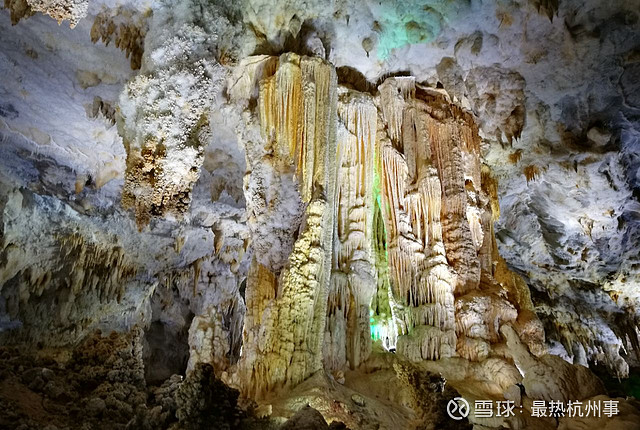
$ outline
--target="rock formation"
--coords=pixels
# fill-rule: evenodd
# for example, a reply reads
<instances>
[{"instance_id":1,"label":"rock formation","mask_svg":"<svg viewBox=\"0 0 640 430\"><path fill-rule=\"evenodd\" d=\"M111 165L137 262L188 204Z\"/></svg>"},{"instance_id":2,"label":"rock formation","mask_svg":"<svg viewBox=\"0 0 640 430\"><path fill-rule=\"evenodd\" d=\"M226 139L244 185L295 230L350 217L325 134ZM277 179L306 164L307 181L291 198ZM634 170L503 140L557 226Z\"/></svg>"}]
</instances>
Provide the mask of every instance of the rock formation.
<instances>
[{"instance_id":1,"label":"rock formation","mask_svg":"<svg viewBox=\"0 0 640 430\"><path fill-rule=\"evenodd\" d=\"M75 27L81 19L87 15L88 5L88 0L5 0L4 7L11 10L11 21L12 25L16 25L22 18L32 16L36 11L45 14L58 21L58 25L63 21L68 20L71 28Z\"/></svg>"},{"instance_id":2,"label":"rock formation","mask_svg":"<svg viewBox=\"0 0 640 430\"><path fill-rule=\"evenodd\" d=\"M336 151L336 76L332 66L317 58L301 57L294 54L285 54L278 59L273 76L266 75L260 81L258 106L261 134L264 144L261 163L270 163L275 171L292 176L288 184L295 184L298 194L293 202L306 206L299 220L298 235L284 268L274 271L262 264L258 256L254 256L247 278L247 312L244 331L245 354L240 365L244 388L256 395L282 384L296 384L322 368L322 347L330 277L336 184L334 159ZM265 178L256 177L247 180L257 182L260 204L268 204L269 187L264 184Z\"/></svg>"},{"instance_id":3,"label":"rock formation","mask_svg":"<svg viewBox=\"0 0 640 430\"><path fill-rule=\"evenodd\" d=\"M496 2L280 1L247 0L235 3L205 0L138 2L5 0L0 41L0 358L0 428L209 428L273 428L428 429L435 428L518 429L637 428L640 415L636 386L640 352L638 268L638 91L638 7L589 0ZM608 420L557 411L560 405L605 405Z\"/></svg>"}]
</instances>

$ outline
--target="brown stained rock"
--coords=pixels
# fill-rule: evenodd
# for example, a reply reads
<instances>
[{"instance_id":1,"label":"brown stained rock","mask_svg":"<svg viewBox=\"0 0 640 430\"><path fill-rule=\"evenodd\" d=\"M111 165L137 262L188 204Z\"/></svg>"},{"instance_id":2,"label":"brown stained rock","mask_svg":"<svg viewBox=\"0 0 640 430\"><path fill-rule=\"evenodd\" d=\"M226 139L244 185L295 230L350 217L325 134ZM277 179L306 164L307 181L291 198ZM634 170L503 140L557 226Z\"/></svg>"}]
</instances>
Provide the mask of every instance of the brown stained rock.
<instances>
[{"instance_id":1,"label":"brown stained rock","mask_svg":"<svg viewBox=\"0 0 640 430\"><path fill-rule=\"evenodd\" d=\"M460 421L454 421L447 414L447 402L461 395L456 390L449 386L441 376L423 370L406 363L399 363L394 366L399 379L410 389L413 408L417 413L418 419L416 430L469 430L473 427L466 418Z\"/></svg>"},{"instance_id":2,"label":"brown stained rock","mask_svg":"<svg viewBox=\"0 0 640 430\"><path fill-rule=\"evenodd\" d=\"M130 60L132 70L140 69L142 62L142 56L144 52L144 39L148 30L148 25L147 20L149 13L139 13L121 6L113 9L103 9L95 18L91 30L91 41L94 43L101 41L107 46L113 41L116 47L122 50Z\"/></svg>"},{"instance_id":3,"label":"brown stained rock","mask_svg":"<svg viewBox=\"0 0 640 430\"><path fill-rule=\"evenodd\" d=\"M309 406L306 406L300 410L283 425L280 430L325 430L329 428L323 416L316 410Z\"/></svg>"},{"instance_id":4,"label":"brown stained rock","mask_svg":"<svg viewBox=\"0 0 640 430\"><path fill-rule=\"evenodd\" d=\"M4 0L4 7L10 10L10 16L12 25L16 25L22 18L27 18L31 16L35 13L31 8L27 0Z\"/></svg>"},{"instance_id":5,"label":"brown stained rock","mask_svg":"<svg viewBox=\"0 0 640 430\"><path fill-rule=\"evenodd\" d=\"M59 23L68 19L70 28L74 28L80 20L86 16L88 8L88 0L4 0L4 7L10 10L12 25L16 25L22 18L27 18L38 12L49 15Z\"/></svg>"},{"instance_id":6,"label":"brown stained rock","mask_svg":"<svg viewBox=\"0 0 640 430\"><path fill-rule=\"evenodd\" d=\"M215 423L219 430L231 429L237 429L240 424L241 412L237 406L239 392L226 386L223 382L216 378L212 366L204 363L198 363L182 384L175 391L176 411L176 417L184 428L197 430Z\"/></svg>"},{"instance_id":7,"label":"brown stained rock","mask_svg":"<svg viewBox=\"0 0 640 430\"><path fill-rule=\"evenodd\" d=\"M246 316L243 343L244 356L239 363L239 373L244 393L250 397L259 397L267 391L284 384L298 384L315 372L322 369L323 345L330 274L334 213L335 168L336 143L335 138L337 96L336 92L337 78L334 68L323 60L291 54L282 54L277 68L268 70L268 74L260 82L258 106L263 143L270 152L267 157L249 160L250 164L266 164L284 176L294 177L298 185L293 194L307 204L304 214L304 223L300 228L286 267L278 273L259 263L259 257L255 256L249 269L246 298L248 311ZM254 196L248 206L257 212L264 203L264 190ZM255 181L267 180L256 171Z\"/></svg>"}]
</instances>

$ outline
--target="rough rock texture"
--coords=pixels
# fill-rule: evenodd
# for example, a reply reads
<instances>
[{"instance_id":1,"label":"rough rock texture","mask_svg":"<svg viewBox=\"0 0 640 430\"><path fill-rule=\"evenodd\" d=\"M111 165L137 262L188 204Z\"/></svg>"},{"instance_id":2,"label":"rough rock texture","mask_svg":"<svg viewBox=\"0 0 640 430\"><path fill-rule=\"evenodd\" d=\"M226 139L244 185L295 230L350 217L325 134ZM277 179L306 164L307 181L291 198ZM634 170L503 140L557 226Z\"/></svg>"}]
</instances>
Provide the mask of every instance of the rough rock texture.
<instances>
[{"instance_id":1,"label":"rough rock texture","mask_svg":"<svg viewBox=\"0 0 640 430\"><path fill-rule=\"evenodd\" d=\"M640 4L588 0L488 2L292 1L56 1L6 0L0 16L0 138L0 342L7 346L0 394L10 427L76 427L79 407L89 415L92 428L200 428L217 419L228 427L277 428L308 404L335 428L446 428L448 417L426 407L449 402L439 388L449 386L467 400L514 401L522 413L512 417L471 415L468 422L480 429L624 428L638 421L637 401L619 397L619 414L607 421L532 416L534 401L610 400L591 366L611 388L614 378L632 378L613 384L612 396L633 395L640 350L638 326L638 185Z\"/></svg>"},{"instance_id":2,"label":"rough rock texture","mask_svg":"<svg viewBox=\"0 0 640 430\"><path fill-rule=\"evenodd\" d=\"M418 412L420 422L416 425L415 429L425 430L446 429L471 429L472 427L466 419L457 422L452 420L446 415L447 405L449 401L459 396L458 392L447 385L445 381L441 376L429 373L416 368L409 364L397 364L396 371L400 380L409 387L412 393L412 400L414 409Z\"/></svg>"},{"instance_id":3,"label":"rough rock texture","mask_svg":"<svg viewBox=\"0 0 640 430\"><path fill-rule=\"evenodd\" d=\"M213 422L216 429L253 429L254 419L246 415L237 405L238 392L228 387L215 377L213 367L207 363L199 363L186 378L174 374L159 386L145 386L141 330L137 329L128 334L122 335L113 332L106 337L98 332L86 338L76 349L71 357L65 356L65 351L57 349L40 350L36 356L26 355L15 349L3 347L0 386L0 401L5 411L0 417L0 427L5 428L36 429L48 428L95 429L208 429Z\"/></svg>"},{"instance_id":4,"label":"rough rock texture","mask_svg":"<svg viewBox=\"0 0 640 430\"><path fill-rule=\"evenodd\" d=\"M89 3L88 0L5 0L4 6L11 10L11 21L12 25L16 25L22 18L32 16L36 11L48 15L59 23L68 19L70 28L74 28L82 18L86 17Z\"/></svg>"},{"instance_id":5,"label":"rough rock texture","mask_svg":"<svg viewBox=\"0 0 640 430\"><path fill-rule=\"evenodd\" d=\"M206 363L199 363L175 392L176 406L176 415L182 427L188 429L200 429L211 423L215 423L219 429L227 429L238 428L240 421L240 415L236 404L239 393L223 384L220 380L216 379L211 365Z\"/></svg>"},{"instance_id":6,"label":"rough rock texture","mask_svg":"<svg viewBox=\"0 0 640 430\"><path fill-rule=\"evenodd\" d=\"M88 337L76 348L72 356L67 358L55 350L42 350L37 357L21 355L17 350L3 349L3 370L1 399L5 412L0 420L2 427L34 429L52 425L58 428L83 428L83 423L94 428L123 428L133 417L135 409L146 402L144 371L142 356L141 330L134 330L130 334L119 335L115 332L105 337L98 333Z\"/></svg>"},{"instance_id":7,"label":"rough rock texture","mask_svg":"<svg viewBox=\"0 0 640 430\"><path fill-rule=\"evenodd\" d=\"M30 21L44 33L31 33L24 23L11 28L23 37L22 41L2 36L3 50L2 66L8 80L15 83L25 81L17 100L3 86L2 149L2 255L1 259L2 335L3 341L71 345L95 329L129 331L136 323L149 329L145 337L144 358L148 377L184 371L188 364L190 347L194 348L190 366L199 361L213 362L220 373L239 355L244 305L239 289L246 274L247 228L244 222L244 200L241 183L245 160L237 143L233 124L226 123L219 110L208 113L207 122L214 124L218 133L205 142L198 184L191 190L198 198L187 215L188 223L160 220L154 223L153 230L139 233L130 215L120 205L127 154L114 124L124 109L116 102L125 82L131 77L131 68L123 53L111 46L94 45L90 50L75 50L86 55L81 69L68 50L91 39L91 23L84 19L74 31L59 27L53 22L37 16ZM186 5L179 15L156 13L147 24L159 45L174 35L167 22L188 31L200 6ZM31 71L40 77L50 76L52 84L46 91L23 79L22 59L17 64L4 60L27 48ZM42 109L34 100L42 100L54 115L62 118L63 106L73 106L67 127L52 117L34 128L34 117L44 118ZM195 334L189 347L187 335L195 315L200 326L215 327L216 337ZM206 52L234 44L230 37L214 46L207 45ZM180 102L177 91L162 99L169 104ZM218 34L234 34L234 27L221 25ZM29 99L14 116L14 106L24 96ZM213 15L226 13L212 6L207 12ZM175 348L169 346L174 342L184 342L186 349ZM100 8L93 15L110 11L114 8ZM141 10L126 16L145 17ZM57 35L44 44L47 32ZM145 64L159 67L159 63L145 60ZM173 368L162 363L171 359ZM57 76L50 68L62 72Z\"/></svg>"},{"instance_id":8,"label":"rough rock texture","mask_svg":"<svg viewBox=\"0 0 640 430\"><path fill-rule=\"evenodd\" d=\"M153 42L143 72L128 84L119 101L119 129L127 154L127 166L122 198L124 208L134 207L139 228L146 225L151 217L171 215L179 217L187 211L191 198L192 187L198 178L204 158L204 148L210 139L209 109L218 95L225 77L225 69L219 64L206 58L209 46L217 43L218 34L187 21L189 17L178 19L168 14L157 18L160 22L151 27L158 30L148 35Z\"/></svg>"},{"instance_id":9,"label":"rough rock texture","mask_svg":"<svg viewBox=\"0 0 640 430\"><path fill-rule=\"evenodd\" d=\"M331 264L335 190L336 186L334 158L336 151L335 131L336 123L336 73L331 65L317 58L301 57L294 54L284 54L270 70L265 68L265 75L260 84L258 104L263 149L255 148L249 155L261 156L260 163L271 164L275 170L292 176L291 183L299 194L293 205L301 202L307 206L300 220L298 235L284 270L275 270L263 264L257 254L252 261L247 280L247 309L244 332L244 355L240 364L241 387L256 396L279 385L291 383L295 385L322 368L322 350ZM248 196L258 211L267 204L272 190L258 172L249 172Z\"/></svg>"},{"instance_id":10,"label":"rough rock texture","mask_svg":"<svg viewBox=\"0 0 640 430\"><path fill-rule=\"evenodd\" d=\"M324 430L329 428L323 416L317 411L309 406L307 406L300 410L281 427L281 430Z\"/></svg>"}]
</instances>

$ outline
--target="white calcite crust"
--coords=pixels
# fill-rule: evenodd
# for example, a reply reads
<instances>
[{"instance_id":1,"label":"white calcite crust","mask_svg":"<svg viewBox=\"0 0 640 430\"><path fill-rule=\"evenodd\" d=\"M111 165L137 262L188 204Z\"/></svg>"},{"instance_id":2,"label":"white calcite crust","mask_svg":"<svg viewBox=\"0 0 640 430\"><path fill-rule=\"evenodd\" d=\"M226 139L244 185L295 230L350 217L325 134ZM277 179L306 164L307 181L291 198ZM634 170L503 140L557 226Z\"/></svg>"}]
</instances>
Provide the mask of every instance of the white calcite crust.
<instances>
[{"instance_id":1,"label":"white calcite crust","mask_svg":"<svg viewBox=\"0 0 640 430\"><path fill-rule=\"evenodd\" d=\"M375 409L396 411L401 424L431 419L417 409L426 402L418 372L438 373L468 400L512 398L530 410L530 401L605 399L603 385L587 367L624 379L640 364L640 256L640 174L640 85L640 9L637 1L615 4L593 0L487 2L342 0L140 1L8 0L0 18L0 342L70 349L94 330L132 332L144 329L146 377L162 380L177 372L215 375L258 404L259 415L289 416L304 398L325 416L364 428L375 421ZM638 418L633 402L622 402L620 416L608 423L571 419L530 421L526 418L471 420L479 428L621 428ZM371 382L381 386L369 393L362 387Z\"/></svg>"}]
</instances>

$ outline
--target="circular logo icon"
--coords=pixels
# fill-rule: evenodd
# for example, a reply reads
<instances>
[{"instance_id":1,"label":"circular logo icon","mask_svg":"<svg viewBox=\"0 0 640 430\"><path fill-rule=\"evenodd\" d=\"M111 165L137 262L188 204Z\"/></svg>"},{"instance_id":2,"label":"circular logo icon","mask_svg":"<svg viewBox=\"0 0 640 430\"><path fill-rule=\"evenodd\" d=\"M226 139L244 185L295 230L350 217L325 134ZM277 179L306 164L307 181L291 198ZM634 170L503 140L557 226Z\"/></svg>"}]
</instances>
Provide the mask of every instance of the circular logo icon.
<instances>
[{"instance_id":1,"label":"circular logo icon","mask_svg":"<svg viewBox=\"0 0 640 430\"><path fill-rule=\"evenodd\" d=\"M460 397L455 398L450 400L447 405L447 412L450 418L457 420L461 420L469 415L470 409L469 404L464 398Z\"/></svg>"}]
</instances>

